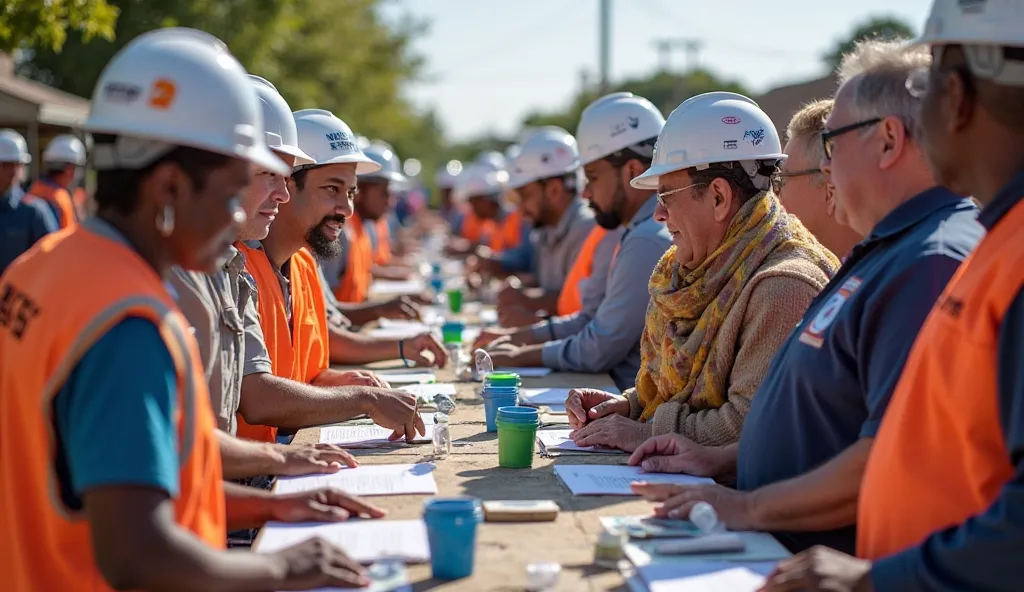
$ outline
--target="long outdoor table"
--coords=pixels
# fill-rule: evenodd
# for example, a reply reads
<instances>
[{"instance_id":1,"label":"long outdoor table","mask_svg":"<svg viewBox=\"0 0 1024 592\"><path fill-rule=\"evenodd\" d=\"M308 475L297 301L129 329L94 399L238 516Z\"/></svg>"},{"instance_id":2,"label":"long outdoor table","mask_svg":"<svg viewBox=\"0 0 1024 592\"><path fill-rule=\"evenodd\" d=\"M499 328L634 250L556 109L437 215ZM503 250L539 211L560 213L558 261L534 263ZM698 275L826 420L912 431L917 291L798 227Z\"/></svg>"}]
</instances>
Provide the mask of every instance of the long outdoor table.
<instances>
[{"instance_id":1,"label":"long outdoor table","mask_svg":"<svg viewBox=\"0 0 1024 592\"><path fill-rule=\"evenodd\" d=\"M562 509L556 521L544 523L481 523L477 535L475 571L470 578L453 582L432 581L429 564L408 566L414 590L508 591L525 589L527 583L526 566L533 562L559 562L563 568L556 590L625 590L623 579L618 572L593 566L593 548L601 529L598 518L605 515L634 515L650 513L651 505L635 497L574 497L554 474L553 464L613 464L625 462L621 455L577 454L551 459L536 455L532 469L506 469L498 467L496 433L486 433L483 402L475 393L480 383L457 383L457 410L449 417L453 446L451 455L436 462L435 476L440 496L472 496L484 500L554 500ZM432 445L424 444L394 449L352 450L360 463L368 465L425 462L433 460ZM523 378L523 387L580 387L609 388L613 383L607 375L556 373L540 378ZM368 499L389 512L387 519L414 519L421 518L423 503L429 496L406 495L373 497ZM299 431L295 439L300 442L319 442L319 427ZM452 382L452 371L444 369L437 372L437 382ZM368 366L378 370L402 367L390 362Z\"/></svg>"}]
</instances>

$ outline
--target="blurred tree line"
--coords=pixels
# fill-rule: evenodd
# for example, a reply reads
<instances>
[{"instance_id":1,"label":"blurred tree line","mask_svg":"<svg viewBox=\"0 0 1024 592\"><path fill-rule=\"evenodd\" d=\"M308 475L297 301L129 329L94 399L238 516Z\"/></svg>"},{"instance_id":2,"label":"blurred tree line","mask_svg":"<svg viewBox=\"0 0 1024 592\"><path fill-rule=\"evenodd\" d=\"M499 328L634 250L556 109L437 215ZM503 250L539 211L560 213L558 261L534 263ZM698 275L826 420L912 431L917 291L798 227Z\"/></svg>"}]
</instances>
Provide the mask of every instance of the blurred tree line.
<instances>
[{"instance_id":1,"label":"blurred tree line","mask_svg":"<svg viewBox=\"0 0 1024 592\"><path fill-rule=\"evenodd\" d=\"M247 69L272 81L295 109L314 107L329 109L351 125L356 133L392 143L401 158L416 157L423 163L423 180L432 185L433 172L451 157L467 161L486 149L503 150L518 139L489 134L453 145L446 143L442 127L434 112L419 110L404 97L403 88L424 76L425 59L412 51L412 44L428 25L407 17L397 22L385 22L378 9L389 0L48 0L6 0L0 15L0 51L17 52L18 73L81 96L89 97L103 67L116 51L139 34L157 27L186 26L205 30L224 40ZM700 68L685 72L660 71L615 83L611 91L626 90L648 98L666 114L689 97L716 89L752 95L739 81L726 79L709 70ZM876 37L891 38L913 36L913 28L895 17L873 17L857 24L821 58L826 71L834 71L842 55L861 39ZM595 88L581 88L565 108L528 114L518 135L535 126L556 125L574 133L583 108L602 94Z\"/></svg>"}]
</instances>

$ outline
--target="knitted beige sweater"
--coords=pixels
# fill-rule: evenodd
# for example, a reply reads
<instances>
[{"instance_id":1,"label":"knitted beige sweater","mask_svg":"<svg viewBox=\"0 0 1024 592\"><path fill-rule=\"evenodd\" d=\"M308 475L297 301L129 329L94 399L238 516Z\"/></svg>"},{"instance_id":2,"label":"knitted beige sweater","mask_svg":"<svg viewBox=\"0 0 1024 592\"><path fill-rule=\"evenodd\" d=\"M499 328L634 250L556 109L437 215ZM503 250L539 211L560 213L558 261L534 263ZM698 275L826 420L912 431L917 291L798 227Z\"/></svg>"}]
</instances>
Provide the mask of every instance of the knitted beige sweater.
<instances>
[{"instance_id":1,"label":"knitted beige sweater","mask_svg":"<svg viewBox=\"0 0 1024 592\"><path fill-rule=\"evenodd\" d=\"M719 409L696 410L686 403L672 399L659 405L651 419L652 435L679 433L702 445L719 446L737 442L752 398L767 373L771 360L787 336L799 322L811 301L824 287L830 278L811 262L788 253L776 254L768 257L743 288L720 328L710 355L717 358L717 364L708 363L704 367L718 367L730 372L726 401ZM643 410L634 388L624 393L630 404L630 418L638 420Z\"/></svg>"}]
</instances>

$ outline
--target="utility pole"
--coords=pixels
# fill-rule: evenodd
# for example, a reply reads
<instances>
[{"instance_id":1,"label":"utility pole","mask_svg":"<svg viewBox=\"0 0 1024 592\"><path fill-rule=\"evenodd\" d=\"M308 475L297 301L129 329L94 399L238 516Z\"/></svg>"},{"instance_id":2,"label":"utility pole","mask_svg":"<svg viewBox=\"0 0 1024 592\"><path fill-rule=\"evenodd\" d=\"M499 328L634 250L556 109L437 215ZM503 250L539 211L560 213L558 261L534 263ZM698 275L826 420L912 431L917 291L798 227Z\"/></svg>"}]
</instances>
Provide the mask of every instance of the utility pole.
<instances>
[{"instance_id":1,"label":"utility pole","mask_svg":"<svg viewBox=\"0 0 1024 592\"><path fill-rule=\"evenodd\" d=\"M601 93L608 93L610 86L611 20L611 10L612 12L611 0L600 0L600 51L599 55L600 87Z\"/></svg>"},{"instance_id":2,"label":"utility pole","mask_svg":"<svg viewBox=\"0 0 1024 592\"><path fill-rule=\"evenodd\" d=\"M658 39L653 42L654 47L658 55L658 66L660 71L668 72L670 68L670 60L672 53L676 50L683 50L686 54L686 63L687 71L691 71L695 69L699 66L699 56L700 52L703 47L703 42L697 39L691 38L672 38L670 39Z\"/></svg>"}]
</instances>

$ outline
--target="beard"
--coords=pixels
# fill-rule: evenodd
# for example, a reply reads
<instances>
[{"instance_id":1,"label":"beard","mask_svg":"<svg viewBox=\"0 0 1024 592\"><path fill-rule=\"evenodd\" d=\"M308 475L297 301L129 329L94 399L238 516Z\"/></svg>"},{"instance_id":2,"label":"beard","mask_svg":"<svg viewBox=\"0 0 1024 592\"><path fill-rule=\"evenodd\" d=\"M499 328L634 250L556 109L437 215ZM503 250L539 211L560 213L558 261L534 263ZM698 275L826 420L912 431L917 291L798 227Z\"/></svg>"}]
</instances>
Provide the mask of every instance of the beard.
<instances>
[{"instance_id":1,"label":"beard","mask_svg":"<svg viewBox=\"0 0 1024 592\"><path fill-rule=\"evenodd\" d=\"M345 223L346 217L339 215L329 215L322 219L321 222L307 232L305 239L308 246L313 255L318 259L324 261L332 260L342 254L341 236L335 240L328 239L324 231L325 225L330 222L335 222L341 224Z\"/></svg>"},{"instance_id":2,"label":"beard","mask_svg":"<svg viewBox=\"0 0 1024 592\"><path fill-rule=\"evenodd\" d=\"M619 185L612 200L614 210L610 211L606 211L600 208L592 199L589 204L595 215L595 222L601 227L607 230L613 230L619 228L622 224L622 218L619 212L617 211L625 200L625 191L623 187Z\"/></svg>"}]
</instances>

